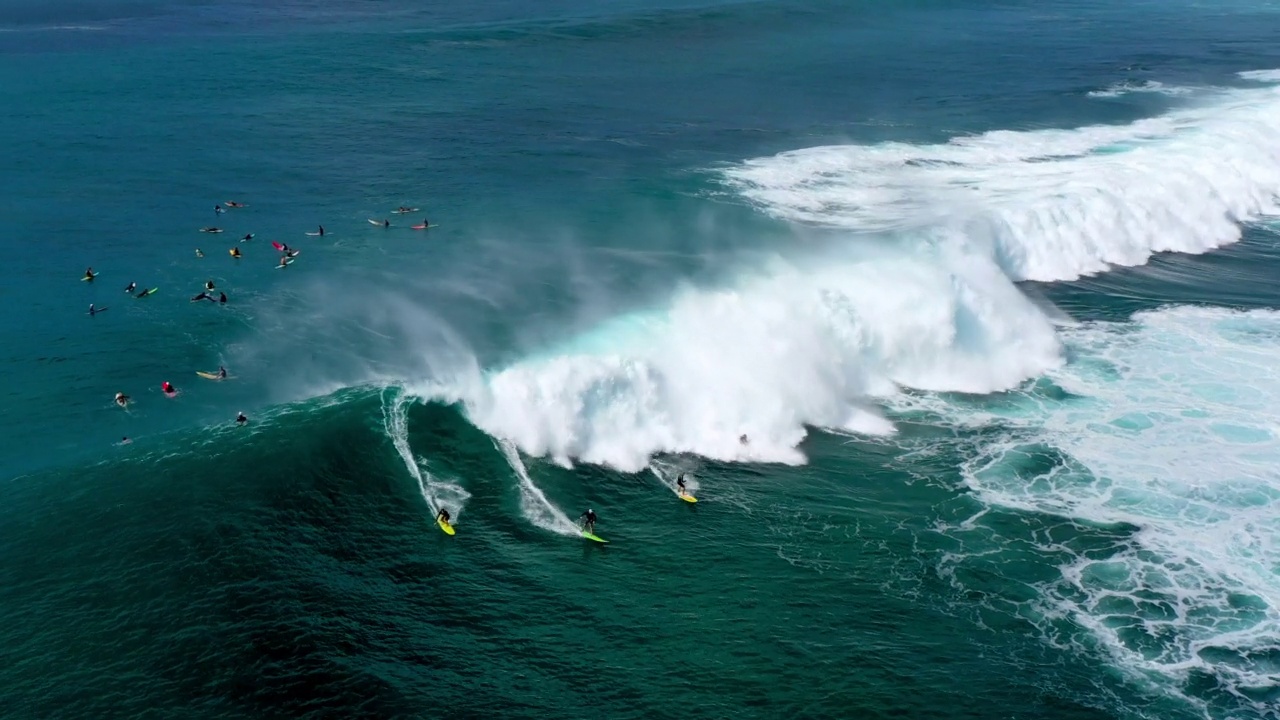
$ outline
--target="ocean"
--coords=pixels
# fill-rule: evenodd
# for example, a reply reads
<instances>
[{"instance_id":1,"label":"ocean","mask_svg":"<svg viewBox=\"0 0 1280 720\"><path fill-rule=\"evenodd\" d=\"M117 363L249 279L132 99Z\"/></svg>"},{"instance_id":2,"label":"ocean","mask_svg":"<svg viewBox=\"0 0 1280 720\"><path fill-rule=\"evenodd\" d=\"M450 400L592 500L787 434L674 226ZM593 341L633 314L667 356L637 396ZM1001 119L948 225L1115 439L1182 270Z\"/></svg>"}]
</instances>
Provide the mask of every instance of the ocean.
<instances>
[{"instance_id":1,"label":"ocean","mask_svg":"<svg viewBox=\"0 0 1280 720\"><path fill-rule=\"evenodd\" d=\"M989 718L1277 720L1280 712L1280 117L1280 5L1272 0L980 0L873 2L740 0L484 1L6 0L0 4L0 245L5 255L0 483L0 713L6 718ZM584 541L575 522L590 507L605 545ZM698 503L680 502L673 483L683 472ZM191 301L210 281L229 302ZM451 511L456 536L435 526L439 508ZM273 240L301 252L283 269ZM228 381L197 377L225 365Z\"/></svg>"}]
</instances>

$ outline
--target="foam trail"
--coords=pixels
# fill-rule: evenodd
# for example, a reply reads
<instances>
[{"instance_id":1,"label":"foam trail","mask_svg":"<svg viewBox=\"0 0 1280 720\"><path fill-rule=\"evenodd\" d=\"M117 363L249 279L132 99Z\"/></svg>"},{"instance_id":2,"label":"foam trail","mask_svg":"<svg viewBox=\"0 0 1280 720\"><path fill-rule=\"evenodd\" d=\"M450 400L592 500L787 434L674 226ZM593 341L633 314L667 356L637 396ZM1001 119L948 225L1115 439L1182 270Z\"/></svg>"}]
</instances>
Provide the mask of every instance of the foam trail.
<instances>
[{"instance_id":1,"label":"foam trail","mask_svg":"<svg viewBox=\"0 0 1280 720\"><path fill-rule=\"evenodd\" d=\"M683 472L687 490L692 495L696 495L700 485L692 473L679 465L668 461L660 460L655 458L650 462L649 470L662 484L675 494L680 495L674 480Z\"/></svg>"},{"instance_id":2,"label":"foam trail","mask_svg":"<svg viewBox=\"0 0 1280 720\"><path fill-rule=\"evenodd\" d=\"M1066 518L1084 528L1131 528L1107 550L1078 551L1055 541L1055 532L995 541L1013 550L1029 541L1060 564L1061 579L1039 583L1045 634L1060 637L1051 624L1062 618L1087 631L1121 669L1145 682L1154 678L1194 705L1243 705L1272 718L1280 691L1280 507L1280 312L1181 307L1136 315L1133 323L1092 323L1063 332L1078 360L1048 375L1067 394L1030 391L1012 396L976 421L973 408L935 397L943 422L985 423L986 431L961 469L975 497L988 506ZM979 528L982 545L1007 532L1007 525ZM1205 716L1234 716L1207 710ZM949 529L964 536L966 527Z\"/></svg>"},{"instance_id":3,"label":"foam trail","mask_svg":"<svg viewBox=\"0 0 1280 720\"><path fill-rule=\"evenodd\" d=\"M494 439L495 444L502 453L519 480L522 512L536 526L558 534L576 536L581 535L581 529L561 511L548 500L545 495L532 481L515 445L508 440Z\"/></svg>"},{"instance_id":4,"label":"foam trail","mask_svg":"<svg viewBox=\"0 0 1280 720\"><path fill-rule=\"evenodd\" d=\"M968 245L990 257L1014 280L1063 281L1121 266L1142 265L1156 252L1201 253L1239 240L1240 223L1280 211L1276 194L1280 184L1280 87L1217 90L1196 105L1125 125L1027 131L994 131L931 145L896 143L816 147L748 161L725 171L725 182L770 215L788 220L863 233L888 232L913 235L928 242ZM1254 79L1280 77L1280 72L1256 73Z\"/></svg>"},{"instance_id":5,"label":"foam trail","mask_svg":"<svg viewBox=\"0 0 1280 720\"><path fill-rule=\"evenodd\" d=\"M1136 93L1153 93L1174 96L1187 95L1194 91L1189 88L1173 86L1168 86L1156 81L1146 81L1140 82L1124 81L1110 86L1104 90L1097 90L1087 93L1088 97L1099 98L1114 98Z\"/></svg>"},{"instance_id":6,"label":"foam trail","mask_svg":"<svg viewBox=\"0 0 1280 720\"><path fill-rule=\"evenodd\" d=\"M384 391L383 406L384 428L410 473L418 483L421 492L434 517L442 507L450 512L450 524L457 526L464 504L471 495L459 485L440 480L427 469L428 464L425 459L415 457L408 441L407 410L415 398L396 388L389 404Z\"/></svg>"}]
</instances>

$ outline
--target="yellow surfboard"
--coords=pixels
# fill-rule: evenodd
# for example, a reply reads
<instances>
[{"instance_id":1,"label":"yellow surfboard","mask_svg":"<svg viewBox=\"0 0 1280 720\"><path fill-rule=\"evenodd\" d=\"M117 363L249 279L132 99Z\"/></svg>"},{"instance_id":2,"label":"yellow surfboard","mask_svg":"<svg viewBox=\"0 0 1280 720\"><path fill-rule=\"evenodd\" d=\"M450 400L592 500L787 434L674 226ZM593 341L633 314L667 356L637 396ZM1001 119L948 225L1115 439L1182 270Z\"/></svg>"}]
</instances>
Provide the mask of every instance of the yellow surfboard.
<instances>
[{"instance_id":1,"label":"yellow surfboard","mask_svg":"<svg viewBox=\"0 0 1280 720\"><path fill-rule=\"evenodd\" d=\"M677 494L681 499L687 502L696 503L697 501L696 497L689 494Z\"/></svg>"},{"instance_id":2,"label":"yellow surfboard","mask_svg":"<svg viewBox=\"0 0 1280 720\"><path fill-rule=\"evenodd\" d=\"M437 522L439 526L446 534L451 536L455 534L455 530L448 522L441 518L437 518Z\"/></svg>"}]
</instances>

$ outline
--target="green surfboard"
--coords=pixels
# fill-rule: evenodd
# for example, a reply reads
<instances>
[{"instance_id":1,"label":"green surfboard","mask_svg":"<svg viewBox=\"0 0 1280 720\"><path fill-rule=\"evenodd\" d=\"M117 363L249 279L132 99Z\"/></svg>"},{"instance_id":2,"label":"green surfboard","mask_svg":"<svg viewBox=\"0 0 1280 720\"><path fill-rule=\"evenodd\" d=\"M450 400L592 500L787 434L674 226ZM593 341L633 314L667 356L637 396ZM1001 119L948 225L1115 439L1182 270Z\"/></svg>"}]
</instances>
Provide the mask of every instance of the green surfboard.
<instances>
[{"instance_id":1,"label":"green surfboard","mask_svg":"<svg viewBox=\"0 0 1280 720\"><path fill-rule=\"evenodd\" d=\"M588 532L584 530L581 534L585 538L596 542L601 543L607 544L609 541L603 539L594 534Z\"/></svg>"}]
</instances>

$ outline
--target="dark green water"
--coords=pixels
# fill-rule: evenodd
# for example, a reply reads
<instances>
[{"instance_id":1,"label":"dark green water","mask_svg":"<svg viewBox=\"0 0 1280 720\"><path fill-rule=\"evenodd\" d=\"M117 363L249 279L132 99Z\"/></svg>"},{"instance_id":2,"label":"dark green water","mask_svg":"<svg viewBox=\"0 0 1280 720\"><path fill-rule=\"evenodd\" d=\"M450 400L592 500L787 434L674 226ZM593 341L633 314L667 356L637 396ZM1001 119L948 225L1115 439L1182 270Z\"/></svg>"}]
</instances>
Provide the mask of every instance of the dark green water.
<instances>
[{"instance_id":1,"label":"dark green water","mask_svg":"<svg viewBox=\"0 0 1280 720\"><path fill-rule=\"evenodd\" d=\"M1276 718L1280 683L1280 413L1277 198L1280 181L1280 16L1263 3L690 3L369 5L335 1L257 6L220 0L196 4L0 3L0 161L0 244L9 256L1 360L8 411L0 422L0 716L16 718L550 718ZM572 521L592 507L607 545L584 542ZM227 306L187 302L209 279L231 296ZM680 502L670 484L685 471L700 502ZM444 536L432 522L440 506L454 513L457 536ZM303 249L282 273L271 239ZM222 364L236 379L212 384L193 374ZM121 291L132 280L162 292L137 301ZM127 413L110 402L118 390L135 398ZM182 390L174 400L155 392L164 379ZM250 206L214 215L229 198Z\"/></svg>"}]
</instances>

